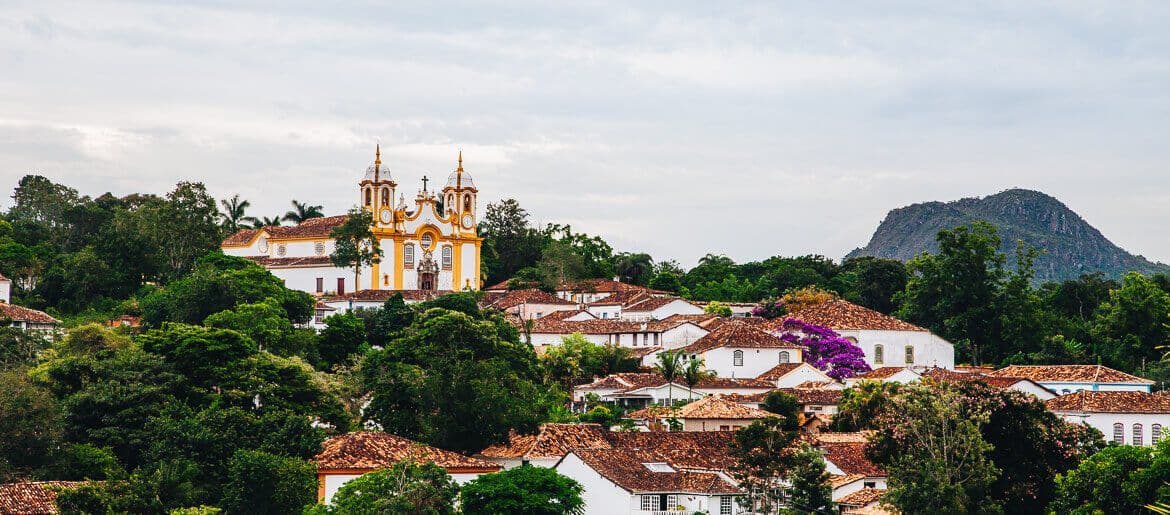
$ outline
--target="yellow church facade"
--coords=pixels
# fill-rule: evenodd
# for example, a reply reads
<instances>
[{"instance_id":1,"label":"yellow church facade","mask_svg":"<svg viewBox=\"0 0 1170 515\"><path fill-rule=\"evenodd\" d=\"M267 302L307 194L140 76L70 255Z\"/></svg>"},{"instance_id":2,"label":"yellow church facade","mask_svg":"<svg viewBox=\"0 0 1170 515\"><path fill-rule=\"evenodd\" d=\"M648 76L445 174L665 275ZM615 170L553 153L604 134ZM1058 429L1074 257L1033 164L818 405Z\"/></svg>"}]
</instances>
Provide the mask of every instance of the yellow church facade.
<instances>
[{"instance_id":1,"label":"yellow church facade","mask_svg":"<svg viewBox=\"0 0 1170 515\"><path fill-rule=\"evenodd\" d=\"M409 202L389 168L382 164L379 147L375 153L374 163L368 167L358 184L358 205L371 214L373 219L372 232L378 240L383 253L380 262L363 268L355 281L353 268L335 268L330 258L335 246L329 234L346 220L346 215L310 219L296 226L273 226L256 229L243 229L227 238L221 246L224 253L252 259L283 280L288 287L323 296L334 296L369 290L438 292L481 288L480 255L482 239L477 236L477 189L474 179L464 169L460 151L456 169L451 172L444 187L436 192L428 188L430 179L422 177L422 186Z\"/></svg>"}]
</instances>

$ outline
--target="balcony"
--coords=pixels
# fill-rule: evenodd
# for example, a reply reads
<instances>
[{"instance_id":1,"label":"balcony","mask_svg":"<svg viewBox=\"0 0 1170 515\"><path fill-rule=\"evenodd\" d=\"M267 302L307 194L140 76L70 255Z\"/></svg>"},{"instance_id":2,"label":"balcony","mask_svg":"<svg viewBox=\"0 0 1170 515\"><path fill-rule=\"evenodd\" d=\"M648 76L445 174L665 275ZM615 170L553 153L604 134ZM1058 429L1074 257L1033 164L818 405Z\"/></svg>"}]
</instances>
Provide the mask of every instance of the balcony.
<instances>
[{"instance_id":1,"label":"balcony","mask_svg":"<svg viewBox=\"0 0 1170 515\"><path fill-rule=\"evenodd\" d=\"M670 510L631 510L629 515L676 515L689 514L694 512L694 510L678 509L674 509Z\"/></svg>"}]
</instances>

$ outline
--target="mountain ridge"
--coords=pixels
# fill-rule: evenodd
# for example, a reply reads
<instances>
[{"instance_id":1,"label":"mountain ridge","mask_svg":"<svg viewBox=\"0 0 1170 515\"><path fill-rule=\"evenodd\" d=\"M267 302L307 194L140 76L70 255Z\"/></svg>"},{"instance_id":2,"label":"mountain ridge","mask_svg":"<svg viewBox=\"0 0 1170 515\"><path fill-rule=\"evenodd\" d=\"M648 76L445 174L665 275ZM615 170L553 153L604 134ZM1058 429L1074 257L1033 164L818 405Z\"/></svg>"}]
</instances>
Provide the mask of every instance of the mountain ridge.
<instances>
[{"instance_id":1,"label":"mountain ridge","mask_svg":"<svg viewBox=\"0 0 1170 515\"><path fill-rule=\"evenodd\" d=\"M937 252L938 246L935 238L939 230L952 228L979 220L987 221L997 228L1001 241L1000 251L1012 257L1018 239L1045 252L1036 258L1036 281L1073 279L1085 273L1102 272L1115 279L1129 270L1145 273L1170 272L1170 265L1154 262L1120 248L1060 200L1039 191L1015 188L983 197L969 197L949 202L935 201L917 203L890 210L865 246L851 251L846 257L874 256L906 261L924 251Z\"/></svg>"}]
</instances>

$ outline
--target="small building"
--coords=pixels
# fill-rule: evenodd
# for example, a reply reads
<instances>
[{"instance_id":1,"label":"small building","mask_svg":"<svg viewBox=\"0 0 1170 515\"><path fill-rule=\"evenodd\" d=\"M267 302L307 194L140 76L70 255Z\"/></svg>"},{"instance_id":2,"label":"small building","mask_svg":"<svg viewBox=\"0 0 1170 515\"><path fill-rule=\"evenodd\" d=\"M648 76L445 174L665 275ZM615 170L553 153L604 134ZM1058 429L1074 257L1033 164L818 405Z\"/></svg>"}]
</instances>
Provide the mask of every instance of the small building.
<instances>
[{"instance_id":1,"label":"small building","mask_svg":"<svg viewBox=\"0 0 1170 515\"><path fill-rule=\"evenodd\" d=\"M322 444L322 451L315 457L318 479L318 502L329 503L339 488L347 482L367 473L390 467L402 461L409 461L417 463L433 463L445 469L457 483L463 484L483 474L500 471L502 467L497 464L429 446L387 433L362 431L350 433L327 440Z\"/></svg>"},{"instance_id":2,"label":"small building","mask_svg":"<svg viewBox=\"0 0 1170 515\"><path fill-rule=\"evenodd\" d=\"M1086 424L1100 431L1107 441L1131 445L1152 445L1165 437L1170 424L1170 395L1137 391L1097 391L1083 390L1078 392L1056 397L1045 402L1046 407L1069 422Z\"/></svg>"},{"instance_id":3,"label":"small building","mask_svg":"<svg viewBox=\"0 0 1170 515\"><path fill-rule=\"evenodd\" d=\"M814 446L821 451L826 462L826 470L835 478L832 497L835 501L866 488L873 489L886 489L888 474L865 456L868 434L860 432L856 433L834 433L822 432L812 437Z\"/></svg>"},{"instance_id":4,"label":"small building","mask_svg":"<svg viewBox=\"0 0 1170 515\"><path fill-rule=\"evenodd\" d=\"M675 315L700 315L704 313L703 308L681 298L673 297L650 296L644 299L623 306L620 317L624 320L637 322L655 320L663 320Z\"/></svg>"},{"instance_id":5,"label":"small building","mask_svg":"<svg viewBox=\"0 0 1170 515\"><path fill-rule=\"evenodd\" d=\"M55 514L59 513L56 504L58 490L76 488L85 484L85 482L62 481L35 481L0 484L0 514L40 515Z\"/></svg>"},{"instance_id":6,"label":"small building","mask_svg":"<svg viewBox=\"0 0 1170 515\"><path fill-rule=\"evenodd\" d=\"M415 304L435 299L439 296L453 292L446 290L412 290L367 289L339 295L328 295L322 298L323 303L337 312L343 313L358 309L380 309L392 297L397 294L402 295L405 304Z\"/></svg>"},{"instance_id":7,"label":"small building","mask_svg":"<svg viewBox=\"0 0 1170 515\"><path fill-rule=\"evenodd\" d=\"M4 302L0 306L0 325L9 325L23 331L40 333L52 339L56 337L61 322L44 312Z\"/></svg>"},{"instance_id":8,"label":"small building","mask_svg":"<svg viewBox=\"0 0 1170 515\"><path fill-rule=\"evenodd\" d=\"M783 388L778 390L795 397L806 416L810 417L819 415L832 416L839 412L839 407L844 390L832 387L802 388Z\"/></svg>"},{"instance_id":9,"label":"small building","mask_svg":"<svg viewBox=\"0 0 1170 515\"><path fill-rule=\"evenodd\" d=\"M551 468L572 449L609 449L614 447L608 436L610 432L598 424L575 424L547 423L541 425L536 434L530 435L511 434L508 443L490 446L476 455L480 458L495 463L506 469L529 465Z\"/></svg>"},{"instance_id":10,"label":"small building","mask_svg":"<svg viewBox=\"0 0 1170 515\"><path fill-rule=\"evenodd\" d=\"M738 377L755 378L770 370L780 363L801 363L803 347L787 342L776 336L752 325L733 319L734 321L722 324L708 334L678 351L684 354L684 359L697 358L703 360L705 368L722 377Z\"/></svg>"},{"instance_id":11,"label":"small building","mask_svg":"<svg viewBox=\"0 0 1170 515\"><path fill-rule=\"evenodd\" d=\"M864 381L891 382L906 384L921 380L922 375L907 367L896 367L893 366L877 368L863 374L845 379L846 386L853 386Z\"/></svg>"},{"instance_id":12,"label":"small building","mask_svg":"<svg viewBox=\"0 0 1170 515\"><path fill-rule=\"evenodd\" d=\"M873 368L892 366L916 368L929 367L954 368L954 349L951 343L921 327L841 299L834 299L817 304L806 306L792 312L775 324L776 331L783 331L783 320L791 318L831 329L859 346L865 354L865 361Z\"/></svg>"},{"instance_id":13,"label":"small building","mask_svg":"<svg viewBox=\"0 0 1170 515\"><path fill-rule=\"evenodd\" d=\"M719 395L712 395L693 401L675 409L650 407L628 414L627 418L642 422L649 427L661 426L661 421L672 418L680 422L682 431L733 431L746 426L757 420L778 415L729 400Z\"/></svg>"},{"instance_id":14,"label":"small building","mask_svg":"<svg viewBox=\"0 0 1170 515\"><path fill-rule=\"evenodd\" d=\"M485 303L485 308L493 308L518 317L522 320L536 320L555 312L579 310L579 304L565 300L538 289L522 289L509 291L494 298L489 302Z\"/></svg>"},{"instance_id":15,"label":"small building","mask_svg":"<svg viewBox=\"0 0 1170 515\"><path fill-rule=\"evenodd\" d=\"M1100 365L1012 365L987 373L987 377L1009 377L1030 379L1058 395L1063 395L1083 391L1127 391L1150 392L1154 381L1142 378Z\"/></svg>"},{"instance_id":16,"label":"small building","mask_svg":"<svg viewBox=\"0 0 1170 515\"><path fill-rule=\"evenodd\" d=\"M838 506L842 515L885 515L895 513L892 509L882 504L882 500L887 491L884 489L868 488L864 488L837 499Z\"/></svg>"},{"instance_id":17,"label":"small building","mask_svg":"<svg viewBox=\"0 0 1170 515\"><path fill-rule=\"evenodd\" d=\"M0 303L11 303L12 281L0 273Z\"/></svg>"},{"instance_id":18,"label":"small building","mask_svg":"<svg viewBox=\"0 0 1170 515\"><path fill-rule=\"evenodd\" d=\"M633 348L645 348L656 347L672 349L688 345L710 332L684 317L671 317L667 319L644 322L633 322L610 319L600 319L596 318L571 320L547 316L535 320L531 332L531 341L534 346L547 345L559 345L564 337L578 332L592 343L600 345L609 344Z\"/></svg>"},{"instance_id":19,"label":"small building","mask_svg":"<svg viewBox=\"0 0 1170 515\"><path fill-rule=\"evenodd\" d=\"M938 368L934 368L924 371L921 375L935 380L948 382L969 381L981 382L998 389L1019 391L1034 396L1043 402L1056 396L1053 392L1030 379L1006 376L989 376L984 373L974 372L961 372Z\"/></svg>"},{"instance_id":20,"label":"small building","mask_svg":"<svg viewBox=\"0 0 1170 515\"><path fill-rule=\"evenodd\" d=\"M813 382L838 385L836 381L822 371L805 362L780 363L759 375L757 379L771 382L778 388L792 388L805 383Z\"/></svg>"},{"instance_id":21,"label":"small building","mask_svg":"<svg viewBox=\"0 0 1170 515\"><path fill-rule=\"evenodd\" d=\"M709 377L696 384L693 389L686 386L679 377L672 382L667 382L663 376L655 371L643 373L616 373L573 388L573 402L579 404L584 403L588 394L595 394L604 402L608 402L634 409L639 409L647 406L668 404L672 400L689 400L715 394L753 394L766 392L775 389L770 383L752 378L745 379L718 377Z\"/></svg>"},{"instance_id":22,"label":"small building","mask_svg":"<svg viewBox=\"0 0 1170 515\"><path fill-rule=\"evenodd\" d=\"M573 450L555 465L557 472L578 482L583 488L582 498L585 502L585 513L589 515L668 515L700 512L725 515L734 515L744 513L736 501L744 493L724 469L711 467L704 463L689 463L679 460L679 454L638 448Z\"/></svg>"}]
</instances>

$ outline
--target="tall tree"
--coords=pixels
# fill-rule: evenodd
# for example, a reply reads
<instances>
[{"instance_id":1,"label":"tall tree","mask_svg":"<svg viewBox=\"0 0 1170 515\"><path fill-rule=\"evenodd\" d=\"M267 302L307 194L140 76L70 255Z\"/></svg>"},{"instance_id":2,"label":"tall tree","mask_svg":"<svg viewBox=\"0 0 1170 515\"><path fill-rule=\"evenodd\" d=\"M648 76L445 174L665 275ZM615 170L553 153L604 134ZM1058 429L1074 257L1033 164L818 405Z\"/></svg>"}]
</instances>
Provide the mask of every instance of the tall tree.
<instances>
[{"instance_id":1,"label":"tall tree","mask_svg":"<svg viewBox=\"0 0 1170 515\"><path fill-rule=\"evenodd\" d=\"M372 232L373 221L371 213L363 209L355 207L349 211L348 217L344 223L333 229L330 235L335 241L335 250L330 256L333 264L340 268L353 268L355 276L354 291L360 290L360 272L362 267L371 266L376 263L380 263L383 252L380 246L378 238Z\"/></svg>"},{"instance_id":2,"label":"tall tree","mask_svg":"<svg viewBox=\"0 0 1170 515\"><path fill-rule=\"evenodd\" d=\"M668 406L673 406L673 384L675 379L679 377L683 366L682 355L680 352L669 350L662 350L656 356L656 360L653 366L654 370L663 376L668 384Z\"/></svg>"},{"instance_id":3,"label":"tall tree","mask_svg":"<svg viewBox=\"0 0 1170 515\"><path fill-rule=\"evenodd\" d=\"M154 229L152 239L162 256L163 278L169 281L183 276L193 268L197 260L208 252L217 248L220 243L219 212L214 198L209 195L203 183L180 182L173 191L167 194L165 201L154 214Z\"/></svg>"},{"instance_id":4,"label":"tall tree","mask_svg":"<svg viewBox=\"0 0 1170 515\"><path fill-rule=\"evenodd\" d=\"M226 233L234 233L242 227L242 223L249 219L246 213L247 208L251 206L250 201L241 199L239 194L235 194L229 199L221 199L219 202L223 209L220 213L221 223Z\"/></svg>"},{"instance_id":5,"label":"tall tree","mask_svg":"<svg viewBox=\"0 0 1170 515\"><path fill-rule=\"evenodd\" d=\"M335 494L330 505L317 505L304 512L311 515L334 514L364 514L451 515L457 513L456 500L459 490L458 486L443 468L432 463L420 464L404 461L389 468L365 474L346 483Z\"/></svg>"},{"instance_id":6,"label":"tall tree","mask_svg":"<svg viewBox=\"0 0 1170 515\"><path fill-rule=\"evenodd\" d=\"M540 258L546 236L529 226L528 213L515 199L508 199L487 205L485 215L478 228L484 240L481 258L486 271L486 279L490 284L511 278L520 269L535 265Z\"/></svg>"},{"instance_id":7,"label":"tall tree","mask_svg":"<svg viewBox=\"0 0 1170 515\"><path fill-rule=\"evenodd\" d=\"M585 504L581 497L584 488L575 480L557 473L553 468L522 466L496 473L483 475L465 484L460 491L463 513L469 515L523 514L542 515L580 515L585 513Z\"/></svg>"},{"instance_id":8,"label":"tall tree","mask_svg":"<svg viewBox=\"0 0 1170 515\"><path fill-rule=\"evenodd\" d=\"M688 400L693 399L693 391L696 386L703 381L715 375L713 373L704 369L703 360L696 357L691 357L682 367L681 375L684 382L689 387Z\"/></svg>"},{"instance_id":9,"label":"tall tree","mask_svg":"<svg viewBox=\"0 0 1170 515\"><path fill-rule=\"evenodd\" d=\"M282 217L280 215L272 217L248 217L252 222L252 228L259 229L269 227L281 226Z\"/></svg>"},{"instance_id":10,"label":"tall tree","mask_svg":"<svg viewBox=\"0 0 1170 515\"><path fill-rule=\"evenodd\" d=\"M652 277L654 269L654 263L652 258L649 254L643 253L622 253L615 256L614 270L621 281L642 286L647 285Z\"/></svg>"},{"instance_id":11,"label":"tall tree","mask_svg":"<svg viewBox=\"0 0 1170 515\"><path fill-rule=\"evenodd\" d=\"M289 211L283 216L283 220L299 224L311 218L319 218L324 216L322 206L299 202L295 199L291 201L294 209Z\"/></svg>"}]
</instances>

